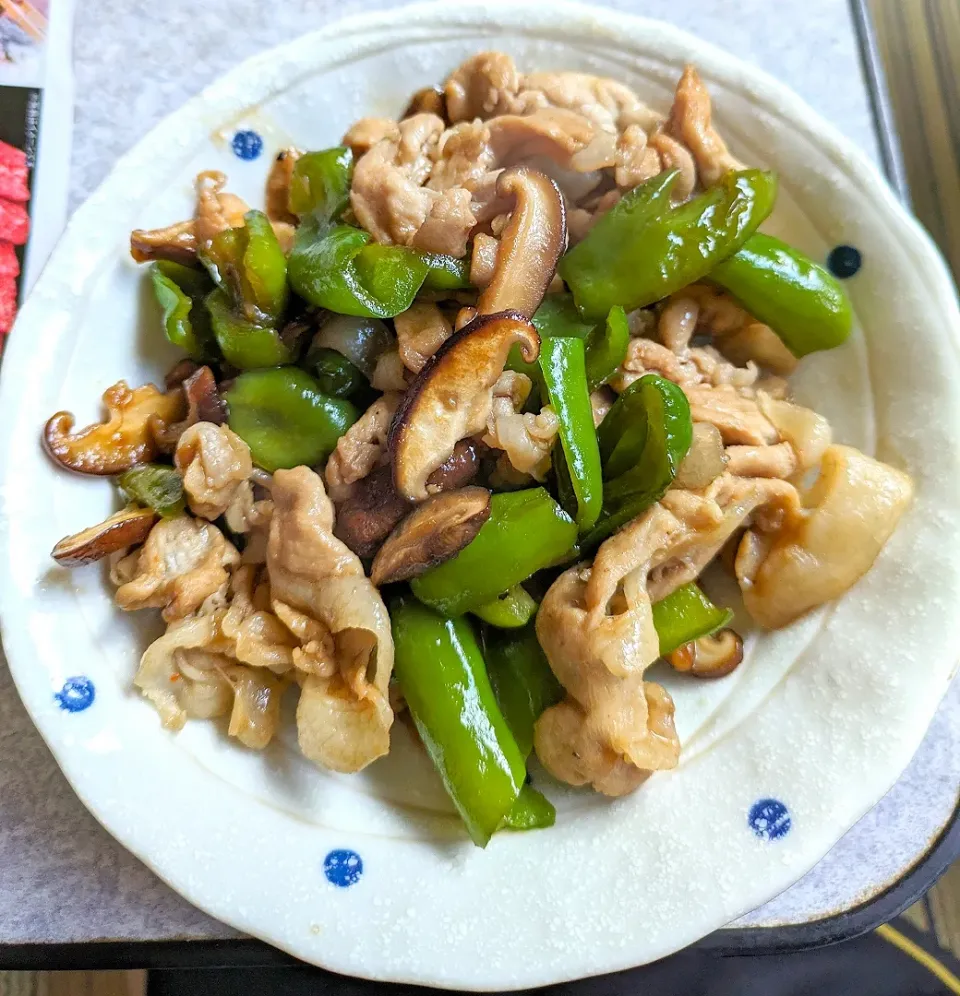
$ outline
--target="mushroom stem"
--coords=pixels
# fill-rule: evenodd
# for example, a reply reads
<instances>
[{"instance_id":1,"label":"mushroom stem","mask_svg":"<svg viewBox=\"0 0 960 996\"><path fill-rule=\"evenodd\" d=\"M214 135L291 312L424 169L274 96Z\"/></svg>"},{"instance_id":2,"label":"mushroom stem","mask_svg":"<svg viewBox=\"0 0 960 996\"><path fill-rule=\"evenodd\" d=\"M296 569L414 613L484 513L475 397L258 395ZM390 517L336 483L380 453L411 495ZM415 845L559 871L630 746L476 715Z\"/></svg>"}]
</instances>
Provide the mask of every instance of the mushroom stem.
<instances>
[{"instance_id":1,"label":"mushroom stem","mask_svg":"<svg viewBox=\"0 0 960 996\"><path fill-rule=\"evenodd\" d=\"M487 315L510 310L530 319L539 306L552 278L567 241L565 209L562 196L555 182L543 173L526 167L516 167L504 171L497 180L497 194L503 197L514 196L515 207L500 240L494 272L477 303L477 314Z\"/></svg>"},{"instance_id":2,"label":"mushroom stem","mask_svg":"<svg viewBox=\"0 0 960 996\"><path fill-rule=\"evenodd\" d=\"M60 540L50 554L61 566L74 567L92 563L114 553L145 541L158 517L152 509L130 507L112 515L104 521Z\"/></svg>"},{"instance_id":3,"label":"mushroom stem","mask_svg":"<svg viewBox=\"0 0 960 996\"><path fill-rule=\"evenodd\" d=\"M68 412L58 412L47 421L43 435L43 444L49 456L61 467L84 474L111 476L153 459L159 451L156 435L172 423L182 420L186 406L183 391L179 389L164 393L149 384L131 390L122 380L105 391L102 399L109 416L103 423L97 423L74 432L74 417Z\"/></svg>"},{"instance_id":4,"label":"mushroom stem","mask_svg":"<svg viewBox=\"0 0 960 996\"><path fill-rule=\"evenodd\" d=\"M743 661L743 641L739 634L731 628L725 628L714 634L703 637L685 644L666 656L667 660L675 670L689 673L700 678L719 678L730 674Z\"/></svg>"}]
</instances>

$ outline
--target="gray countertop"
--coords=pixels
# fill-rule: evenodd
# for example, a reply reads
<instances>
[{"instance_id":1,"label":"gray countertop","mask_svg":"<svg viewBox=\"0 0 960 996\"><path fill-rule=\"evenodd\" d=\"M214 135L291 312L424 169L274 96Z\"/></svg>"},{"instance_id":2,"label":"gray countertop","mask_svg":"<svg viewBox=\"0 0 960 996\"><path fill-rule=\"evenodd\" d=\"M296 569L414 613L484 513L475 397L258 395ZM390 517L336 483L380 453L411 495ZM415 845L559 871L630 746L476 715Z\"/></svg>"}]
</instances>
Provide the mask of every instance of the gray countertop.
<instances>
[{"instance_id":1,"label":"gray countertop","mask_svg":"<svg viewBox=\"0 0 960 996\"><path fill-rule=\"evenodd\" d=\"M165 940L236 936L183 901L118 844L87 813L59 771L19 701L4 662L0 658L0 945L108 940ZM75 208L107 174L113 162L161 118L230 67L250 55L333 21L346 8L329 0L286 0L280 5L247 0L173 0L147 5L120 0L91 0L77 5L74 45L76 104L70 204ZM876 160L877 142L850 14L845 0L729 0L610 0L608 6L668 21L709 40L782 79ZM905 782L851 832L813 873L751 919L750 923L800 922L848 904L856 895L868 895L908 866L935 832L958 781L956 708L941 714ZM939 766L944 804L918 817L914 787ZM399 5L386 0L369 0L349 6L351 12Z\"/></svg>"}]
</instances>

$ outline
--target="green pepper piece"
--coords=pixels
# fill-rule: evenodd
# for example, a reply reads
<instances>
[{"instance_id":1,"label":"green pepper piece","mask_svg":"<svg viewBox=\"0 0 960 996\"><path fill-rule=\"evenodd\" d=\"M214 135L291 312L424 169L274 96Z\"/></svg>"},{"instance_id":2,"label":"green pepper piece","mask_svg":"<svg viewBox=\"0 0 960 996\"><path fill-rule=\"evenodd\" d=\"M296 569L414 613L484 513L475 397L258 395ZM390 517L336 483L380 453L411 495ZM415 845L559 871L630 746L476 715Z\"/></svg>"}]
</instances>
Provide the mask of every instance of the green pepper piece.
<instances>
[{"instance_id":1,"label":"green pepper piece","mask_svg":"<svg viewBox=\"0 0 960 996\"><path fill-rule=\"evenodd\" d=\"M389 318L407 310L431 270L443 265L440 259L427 261L421 253L404 247L376 245L366 231L348 225L334 224L348 203L354 158L348 149L339 147L302 156L297 162L291 178L290 209L303 217L288 262L290 284L298 294L309 302L337 313L362 317Z\"/></svg>"},{"instance_id":2,"label":"green pepper piece","mask_svg":"<svg viewBox=\"0 0 960 996\"><path fill-rule=\"evenodd\" d=\"M409 597L391 599L390 612L395 651L394 670L418 732L472 838L473 843L484 848L516 802L526 777L523 757L496 702L473 630L466 618L446 619Z\"/></svg>"},{"instance_id":3,"label":"green pepper piece","mask_svg":"<svg viewBox=\"0 0 960 996\"><path fill-rule=\"evenodd\" d=\"M225 396L229 406L228 426L248 444L255 463L267 471L319 463L332 451L341 435L357 420L359 413L349 401L329 397L321 391L315 379L299 368L283 367L276 369L249 371L238 376Z\"/></svg>"},{"instance_id":4,"label":"green pepper piece","mask_svg":"<svg viewBox=\"0 0 960 996\"><path fill-rule=\"evenodd\" d=\"M617 304L623 305L630 295L626 293L615 300L619 286L625 282L625 270L633 271L634 247L649 224L669 211L671 194L680 172L674 169L662 172L627 192L614 207L599 217L586 237L563 255L558 266L558 272L571 289L580 313L599 319Z\"/></svg>"},{"instance_id":5,"label":"green pepper piece","mask_svg":"<svg viewBox=\"0 0 960 996\"><path fill-rule=\"evenodd\" d=\"M225 359L234 366L242 370L278 366L291 362L293 358L288 348L282 341L276 329L254 323L238 315L231 305L230 298L222 288L217 287L206 297L205 302L216 340Z\"/></svg>"},{"instance_id":6,"label":"green pepper piece","mask_svg":"<svg viewBox=\"0 0 960 996\"><path fill-rule=\"evenodd\" d=\"M228 294L238 314L248 321L261 326L277 324L285 309L289 292L287 277L287 261L267 216L258 210L245 213L243 226L224 230L218 233L207 247L200 251L200 257L218 287Z\"/></svg>"},{"instance_id":7,"label":"green pepper piece","mask_svg":"<svg viewBox=\"0 0 960 996\"><path fill-rule=\"evenodd\" d=\"M825 269L796 249L768 235L757 233L749 238L740 250L712 270L709 277L733 294L755 318L771 327L795 356L801 357L815 351L834 348L845 342L851 331L853 318L851 305L839 281Z\"/></svg>"},{"instance_id":8,"label":"green pepper piece","mask_svg":"<svg viewBox=\"0 0 960 996\"><path fill-rule=\"evenodd\" d=\"M158 270L172 281L185 293L193 298L203 298L211 289L211 279L206 269L201 266L189 266L170 260L159 260L150 269Z\"/></svg>"},{"instance_id":9,"label":"green pepper piece","mask_svg":"<svg viewBox=\"0 0 960 996\"><path fill-rule=\"evenodd\" d=\"M287 277L287 261L270 221L264 213L259 211L248 211L244 217L246 226L242 229L244 246L241 262L242 300L253 307L247 317L273 323L278 321L286 308L289 292Z\"/></svg>"},{"instance_id":10,"label":"green pepper piece","mask_svg":"<svg viewBox=\"0 0 960 996\"><path fill-rule=\"evenodd\" d=\"M648 427L651 417L675 426L674 452L689 448L685 426L690 421L689 404L682 389L667 379L654 374L646 374L628 386L618 397L598 428L597 433L605 481L615 479L634 468L641 459L646 444Z\"/></svg>"},{"instance_id":11,"label":"green pepper piece","mask_svg":"<svg viewBox=\"0 0 960 996\"><path fill-rule=\"evenodd\" d=\"M649 401L644 389L638 386L641 378L627 387L616 399L597 429L598 442L605 480L616 478L637 464L642 454L647 432L647 408ZM657 388L670 393L671 388L657 383Z\"/></svg>"},{"instance_id":12,"label":"green pepper piece","mask_svg":"<svg viewBox=\"0 0 960 996\"><path fill-rule=\"evenodd\" d=\"M201 301L211 287L210 279L204 270L188 267L172 261L158 261L151 268L151 279L155 295L163 310L163 324L167 339L174 345L184 350L193 359L200 362L216 357L217 348L211 327L209 315Z\"/></svg>"},{"instance_id":13,"label":"green pepper piece","mask_svg":"<svg viewBox=\"0 0 960 996\"><path fill-rule=\"evenodd\" d=\"M555 337L559 336L586 339L594 327L592 323L585 322L576 307L572 294L567 293L547 294L531 320L540 337Z\"/></svg>"},{"instance_id":14,"label":"green pepper piece","mask_svg":"<svg viewBox=\"0 0 960 996\"><path fill-rule=\"evenodd\" d=\"M528 757L533 748L535 723L546 709L560 701L565 693L552 671L537 638L533 622L520 630L512 631L485 630L484 651L489 677L502 712L524 757Z\"/></svg>"},{"instance_id":15,"label":"green pepper piece","mask_svg":"<svg viewBox=\"0 0 960 996\"><path fill-rule=\"evenodd\" d=\"M333 397L349 398L368 386L368 381L356 366L339 351L330 347L312 347L308 352L304 364L316 378L321 391Z\"/></svg>"},{"instance_id":16,"label":"green pepper piece","mask_svg":"<svg viewBox=\"0 0 960 996\"><path fill-rule=\"evenodd\" d=\"M472 610L474 615L491 626L509 629L522 627L526 625L536 612L538 604L521 585L514 585L506 592L496 599Z\"/></svg>"},{"instance_id":17,"label":"green pepper piece","mask_svg":"<svg viewBox=\"0 0 960 996\"><path fill-rule=\"evenodd\" d=\"M245 243L242 227L224 229L217 233L206 247L202 247L198 252L198 257L206 268L215 285L225 291L232 299L239 298L241 288L240 273Z\"/></svg>"},{"instance_id":18,"label":"green pepper piece","mask_svg":"<svg viewBox=\"0 0 960 996\"><path fill-rule=\"evenodd\" d=\"M659 638L661 656L668 654L687 643L713 633L729 624L733 617L733 611L715 605L696 584L691 582L680 587L668 596L652 605L653 622Z\"/></svg>"},{"instance_id":19,"label":"green pepper piece","mask_svg":"<svg viewBox=\"0 0 960 996\"><path fill-rule=\"evenodd\" d=\"M531 320L543 342L544 338L561 336L582 339L586 339L593 330L594 326L584 322L576 308L572 295L565 293L547 295ZM518 345L511 348L505 368L528 375L535 385L540 385L540 370L537 362L528 363L523 360Z\"/></svg>"},{"instance_id":20,"label":"green pepper piece","mask_svg":"<svg viewBox=\"0 0 960 996\"><path fill-rule=\"evenodd\" d=\"M547 295L531 320L542 340L547 337L565 337L583 339L585 343L588 386L592 392L611 378L624 360L630 338L629 327L624 310L618 306L611 309L604 323L594 325L583 321L570 293ZM524 362L517 347L513 347L506 368L525 373L537 382L539 373L537 364Z\"/></svg>"},{"instance_id":21,"label":"green pepper piece","mask_svg":"<svg viewBox=\"0 0 960 996\"><path fill-rule=\"evenodd\" d=\"M553 826L556 820L556 810L552 803L530 784L524 784L516 801L504 819L503 828L518 831L547 828Z\"/></svg>"},{"instance_id":22,"label":"green pepper piece","mask_svg":"<svg viewBox=\"0 0 960 996\"><path fill-rule=\"evenodd\" d=\"M647 374L637 380L622 393L599 427L598 439L605 478L602 515L596 526L581 542L581 550L591 550L605 538L659 500L674 479L676 472L692 441L692 421L686 396L678 386L655 374Z\"/></svg>"},{"instance_id":23,"label":"green pepper piece","mask_svg":"<svg viewBox=\"0 0 960 996\"><path fill-rule=\"evenodd\" d=\"M352 150L342 146L304 154L298 159L292 172L289 186L288 203L291 212L301 216L318 214L327 219L339 218L348 203L354 163Z\"/></svg>"},{"instance_id":24,"label":"green pepper piece","mask_svg":"<svg viewBox=\"0 0 960 996\"><path fill-rule=\"evenodd\" d=\"M604 323L595 327L585 339L586 367L588 387L591 392L603 385L616 373L625 359L630 339L629 326L624 308L618 306L611 308Z\"/></svg>"},{"instance_id":25,"label":"green pepper piece","mask_svg":"<svg viewBox=\"0 0 960 996\"><path fill-rule=\"evenodd\" d=\"M390 318L407 310L426 278L428 265L418 253L405 247L373 245L369 233L347 225L331 226L324 220L311 215L300 224L288 262L289 281L295 291L308 302L338 313L362 317Z\"/></svg>"},{"instance_id":26,"label":"green pepper piece","mask_svg":"<svg viewBox=\"0 0 960 996\"><path fill-rule=\"evenodd\" d=\"M600 456L587 383L584 342L580 339L564 337L549 337L542 340L538 362L549 401L559 420L559 438L569 478L576 500L576 520L581 532L590 531L600 515L604 497Z\"/></svg>"},{"instance_id":27,"label":"green pepper piece","mask_svg":"<svg viewBox=\"0 0 960 996\"><path fill-rule=\"evenodd\" d=\"M421 601L448 616L457 616L490 602L514 585L521 583L538 570L563 560L574 547L577 536L577 526L543 487L519 491L494 494L491 500L491 514L474 539L455 557L413 579L410 586Z\"/></svg>"},{"instance_id":28,"label":"green pepper piece","mask_svg":"<svg viewBox=\"0 0 960 996\"><path fill-rule=\"evenodd\" d=\"M668 209L670 196L678 174L675 170L663 173L638 186L600 219L584 240L563 256L557 269L572 291L577 305L584 317L599 320L616 304L628 310L647 306L700 279L724 259L736 252L772 210L776 194L775 174L754 169L727 173L719 182L699 196L674 209Z\"/></svg>"},{"instance_id":29,"label":"green pepper piece","mask_svg":"<svg viewBox=\"0 0 960 996\"><path fill-rule=\"evenodd\" d=\"M137 465L118 476L118 484L126 497L140 505L155 510L162 518L175 518L184 514L185 502L182 475L171 466L156 464Z\"/></svg>"},{"instance_id":30,"label":"green pepper piece","mask_svg":"<svg viewBox=\"0 0 960 996\"><path fill-rule=\"evenodd\" d=\"M611 507L639 493L653 495L650 504L659 499L671 482L692 441L692 423L689 404L682 389L665 378L650 374L642 377L628 388L631 399L637 395L642 402L646 425L642 449L635 463L604 485L604 507ZM618 464L622 455L630 446L623 446L630 433L625 433L614 449L610 459L610 467Z\"/></svg>"},{"instance_id":31,"label":"green pepper piece","mask_svg":"<svg viewBox=\"0 0 960 996\"><path fill-rule=\"evenodd\" d=\"M459 259L445 254L420 252L421 256L428 267L427 274L423 284L423 289L441 291L467 289L471 287L469 276L470 264L467 258Z\"/></svg>"},{"instance_id":32,"label":"green pepper piece","mask_svg":"<svg viewBox=\"0 0 960 996\"><path fill-rule=\"evenodd\" d=\"M380 315L376 317L391 317L407 309L424 282L429 271L429 266L418 252L399 246L387 246L370 241L356 255L353 261L357 279L375 301L385 303L390 315Z\"/></svg>"}]
</instances>

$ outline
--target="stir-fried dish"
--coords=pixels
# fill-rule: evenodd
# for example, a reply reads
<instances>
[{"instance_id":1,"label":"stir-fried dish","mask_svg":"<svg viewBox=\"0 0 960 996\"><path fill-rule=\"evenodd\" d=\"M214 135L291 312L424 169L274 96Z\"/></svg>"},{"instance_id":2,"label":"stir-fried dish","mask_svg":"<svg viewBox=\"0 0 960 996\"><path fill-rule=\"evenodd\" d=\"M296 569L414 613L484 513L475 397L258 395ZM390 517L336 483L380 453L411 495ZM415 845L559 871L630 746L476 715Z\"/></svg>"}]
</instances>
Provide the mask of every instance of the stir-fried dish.
<instances>
[{"instance_id":1,"label":"stir-fried dish","mask_svg":"<svg viewBox=\"0 0 960 996\"><path fill-rule=\"evenodd\" d=\"M712 124L710 99L694 68L685 69L665 118L613 80L568 72L521 73L507 55L481 52L439 85L416 93L401 120L363 118L335 149L279 152L266 179L265 210L250 209L215 171L198 176L195 216L160 230L132 232L131 252L148 266L167 338L186 353L160 388L117 383L104 393L105 421L76 432L66 411L52 416L43 433L47 451L64 469L114 478L127 504L104 522L58 542L52 556L68 567L107 558L120 609L159 609L168 628L142 656L134 682L173 731L190 718L226 717L228 735L262 750L277 733L282 695L295 688L298 740L305 757L336 772L358 772L389 751L394 718L406 711L476 844L500 830L551 826L554 808L526 777L532 754L559 781L620 797L679 760L673 700L644 674L661 657L691 681L727 676L743 659L743 640L697 582L714 560L734 574L756 626L772 630L841 595L869 569L912 497L908 476L834 440L824 417L791 401L786 378L804 354L841 345L852 329L851 305L833 275L795 249L757 230L777 200L776 176L737 162Z\"/></svg>"}]
</instances>

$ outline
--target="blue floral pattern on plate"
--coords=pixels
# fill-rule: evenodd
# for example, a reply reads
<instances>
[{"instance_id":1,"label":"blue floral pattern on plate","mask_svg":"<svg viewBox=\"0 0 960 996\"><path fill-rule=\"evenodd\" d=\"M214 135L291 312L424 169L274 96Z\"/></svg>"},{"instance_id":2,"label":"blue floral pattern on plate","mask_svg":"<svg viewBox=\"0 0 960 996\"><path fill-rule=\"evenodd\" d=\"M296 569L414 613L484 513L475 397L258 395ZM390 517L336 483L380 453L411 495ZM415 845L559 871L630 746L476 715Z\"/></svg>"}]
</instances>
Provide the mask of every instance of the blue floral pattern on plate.
<instances>
[{"instance_id":1,"label":"blue floral pattern on plate","mask_svg":"<svg viewBox=\"0 0 960 996\"><path fill-rule=\"evenodd\" d=\"M91 679L82 675L67 678L60 691L55 693L54 697L62 709L69 712L81 712L93 704L95 697L95 686Z\"/></svg>"},{"instance_id":2,"label":"blue floral pattern on plate","mask_svg":"<svg viewBox=\"0 0 960 996\"><path fill-rule=\"evenodd\" d=\"M775 840L784 837L791 829L792 821L787 807L779 800L772 798L764 798L755 802L748 812L748 824L757 837L764 840Z\"/></svg>"},{"instance_id":3,"label":"blue floral pattern on plate","mask_svg":"<svg viewBox=\"0 0 960 996\"><path fill-rule=\"evenodd\" d=\"M324 875L331 884L341 888L346 888L356 884L360 879L363 873L363 862L359 855L354 851L347 849L337 849L329 852L324 860L323 867Z\"/></svg>"},{"instance_id":4,"label":"blue floral pattern on plate","mask_svg":"<svg viewBox=\"0 0 960 996\"><path fill-rule=\"evenodd\" d=\"M249 161L257 159L263 151L263 138L255 131L247 129L235 133L231 142L232 149L237 157L243 160Z\"/></svg>"}]
</instances>

